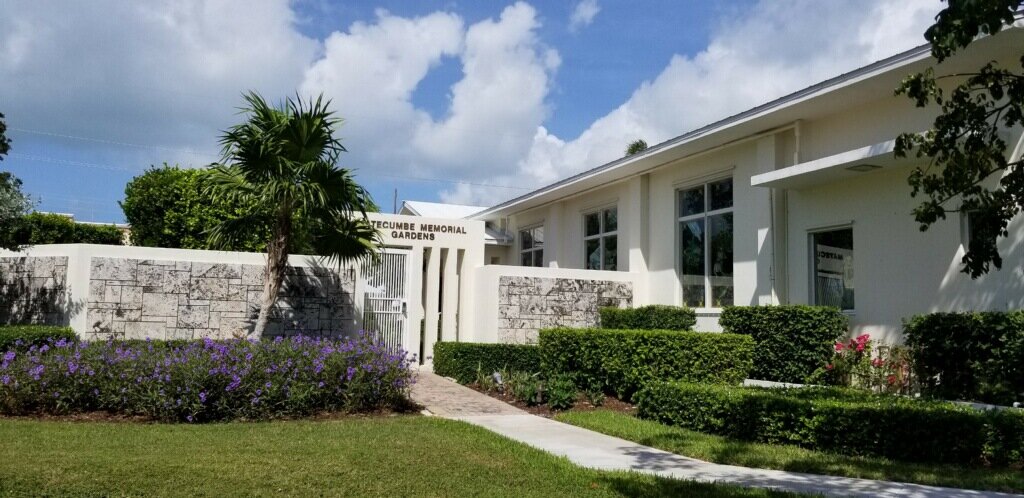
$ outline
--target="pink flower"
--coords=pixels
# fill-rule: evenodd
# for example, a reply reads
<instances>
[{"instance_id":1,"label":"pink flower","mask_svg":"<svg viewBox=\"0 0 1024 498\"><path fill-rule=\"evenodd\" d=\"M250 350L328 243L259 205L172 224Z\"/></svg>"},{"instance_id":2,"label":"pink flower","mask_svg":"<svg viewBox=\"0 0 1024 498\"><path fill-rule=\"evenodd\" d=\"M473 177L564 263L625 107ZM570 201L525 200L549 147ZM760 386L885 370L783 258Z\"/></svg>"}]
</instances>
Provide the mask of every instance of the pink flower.
<instances>
[{"instance_id":1,"label":"pink flower","mask_svg":"<svg viewBox=\"0 0 1024 498\"><path fill-rule=\"evenodd\" d=\"M827 370L832 370L834 368L833 364L827 364L826 367Z\"/></svg>"},{"instance_id":2,"label":"pink flower","mask_svg":"<svg viewBox=\"0 0 1024 498\"><path fill-rule=\"evenodd\" d=\"M844 344L841 342L837 342L835 345L835 350L836 352L840 352L844 350Z\"/></svg>"},{"instance_id":3,"label":"pink flower","mask_svg":"<svg viewBox=\"0 0 1024 498\"><path fill-rule=\"evenodd\" d=\"M874 358L876 359L872 360L872 365L877 368L883 366L885 362L880 358Z\"/></svg>"},{"instance_id":4,"label":"pink flower","mask_svg":"<svg viewBox=\"0 0 1024 498\"><path fill-rule=\"evenodd\" d=\"M891 385L895 384L896 380L896 376L894 375L890 375L886 378L890 386Z\"/></svg>"}]
</instances>

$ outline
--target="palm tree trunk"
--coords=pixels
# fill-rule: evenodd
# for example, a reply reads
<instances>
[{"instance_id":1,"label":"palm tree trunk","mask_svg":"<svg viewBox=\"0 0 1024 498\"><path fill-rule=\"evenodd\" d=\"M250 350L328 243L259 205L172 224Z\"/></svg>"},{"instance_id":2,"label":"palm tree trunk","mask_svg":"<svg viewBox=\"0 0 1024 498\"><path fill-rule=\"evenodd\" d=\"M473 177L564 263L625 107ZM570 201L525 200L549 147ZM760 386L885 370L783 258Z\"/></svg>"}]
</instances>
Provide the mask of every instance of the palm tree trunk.
<instances>
[{"instance_id":1,"label":"palm tree trunk","mask_svg":"<svg viewBox=\"0 0 1024 498\"><path fill-rule=\"evenodd\" d=\"M282 209L278 216L273 235L267 246L267 263L264 276L264 286L258 318L250 337L255 338L260 338L264 336L272 308L276 301L283 282L284 272L287 266L288 252L288 246L291 236L291 218L290 209Z\"/></svg>"}]
</instances>

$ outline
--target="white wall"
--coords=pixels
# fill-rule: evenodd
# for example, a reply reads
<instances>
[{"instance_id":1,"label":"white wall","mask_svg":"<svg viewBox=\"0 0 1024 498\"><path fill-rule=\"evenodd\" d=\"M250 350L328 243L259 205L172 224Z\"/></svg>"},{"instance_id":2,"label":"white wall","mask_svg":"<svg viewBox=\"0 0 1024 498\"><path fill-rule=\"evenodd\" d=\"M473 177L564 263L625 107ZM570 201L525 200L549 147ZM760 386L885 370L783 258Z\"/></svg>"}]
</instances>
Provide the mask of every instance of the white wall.
<instances>
[{"instance_id":1,"label":"white wall","mask_svg":"<svg viewBox=\"0 0 1024 498\"><path fill-rule=\"evenodd\" d=\"M910 167L871 172L852 180L789 193L789 237L790 297L795 304L812 302L810 278L811 258L808 231L827 226L852 223L854 242L855 311L850 317L856 333L867 333L889 342L901 339L901 321L914 314L938 311L1018 309L1024 307L1024 218L1018 217L1010 226L1011 237L1002 241L999 248L1004 260L1002 270L975 280L960 272L960 261L964 253L960 215L954 214L922 233L910 213L918 201L912 198L906 180Z\"/></svg>"}]
</instances>

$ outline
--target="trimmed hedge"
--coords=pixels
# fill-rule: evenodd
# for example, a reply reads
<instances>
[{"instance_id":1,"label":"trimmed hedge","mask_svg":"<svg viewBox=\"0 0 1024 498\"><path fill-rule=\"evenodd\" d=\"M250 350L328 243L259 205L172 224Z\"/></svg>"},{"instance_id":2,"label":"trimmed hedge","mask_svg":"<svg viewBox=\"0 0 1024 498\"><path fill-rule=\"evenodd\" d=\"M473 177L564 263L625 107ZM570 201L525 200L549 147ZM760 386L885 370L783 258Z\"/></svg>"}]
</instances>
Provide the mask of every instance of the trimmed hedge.
<instances>
[{"instance_id":1,"label":"trimmed hedge","mask_svg":"<svg viewBox=\"0 0 1024 498\"><path fill-rule=\"evenodd\" d=\"M911 349L915 372L920 380L923 394L937 398L970 400L1009 405L1016 401L1024 401L1024 311L1008 312L936 313L912 317L903 325L908 345Z\"/></svg>"},{"instance_id":2,"label":"trimmed hedge","mask_svg":"<svg viewBox=\"0 0 1024 498\"><path fill-rule=\"evenodd\" d=\"M535 373L540 372L540 354L537 345L448 342L437 342L434 347L434 372L440 375L454 378L461 383L475 382L478 369L488 374L501 370Z\"/></svg>"},{"instance_id":3,"label":"trimmed hedge","mask_svg":"<svg viewBox=\"0 0 1024 498\"><path fill-rule=\"evenodd\" d=\"M32 346L41 346L50 338L55 340L64 339L68 341L73 341L77 339L77 335L70 327L30 325L13 325L9 326L0 326L0 352L11 350L26 350Z\"/></svg>"},{"instance_id":4,"label":"trimmed hedge","mask_svg":"<svg viewBox=\"0 0 1024 498\"><path fill-rule=\"evenodd\" d=\"M541 330L539 338L542 371L549 378L559 374L573 375L577 386L586 391L599 390L616 393L621 399L628 399L647 382L654 380L673 380L737 384L746 378L752 367L754 341L746 335L669 331L583 329L557 328Z\"/></svg>"},{"instance_id":5,"label":"trimmed hedge","mask_svg":"<svg viewBox=\"0 0 1024 498\"><path fill-rule=\"evenodd\" d=\"M897 397L854 393L838 389L764 389L663 382L652 382L636 395L638 416L689 429L743 440L775 444L794 444L807 448L857 456L864 455L880 456L905 461L1006 466L1024 464L1024 413L1018 410L980 411L950 403L922 401Z\"/></svg>"},{"instance_id":6,"label":"trimmed hedge","mask_svg":"<svg viewBox=\"0 0 1024 498\"><path fill-rule=\"evenodd\" d=\"M725 332L750 335L755 340L753 379L797 383L804 383L813 372L827 364L833 355L835 342L848 331L848 318L835 308L820 306L788 305L784 306L731 306L724 309L719 319L719 323Z\"/></svg>"},{"instance_id":7,"label":"trimmed hedge","mask_svg":"<svg viewBox=\"0 0 1024 498\"><path fill-rule=\"evenodd\" d=\"M601 329L660 330L691 330L696 323L696 315L694 310L685 307L661 305L651 305L635 308L623 308L607 307L599 309Z\"/></svg>"},{"instance_id":8,"label":"trimmed hedge","mask_svg":"<svg viewBox=\"0 0 1024 498\"><path fill-rule=\"evenodd\" d=\"M89 244L122 245L124 235L121 230L114 225L83 223L77 223L67 216L59 214L34 212L24 216L23 220L25 232L21 243L27 245L84 243Z\"/></svg>"}]
</instances>

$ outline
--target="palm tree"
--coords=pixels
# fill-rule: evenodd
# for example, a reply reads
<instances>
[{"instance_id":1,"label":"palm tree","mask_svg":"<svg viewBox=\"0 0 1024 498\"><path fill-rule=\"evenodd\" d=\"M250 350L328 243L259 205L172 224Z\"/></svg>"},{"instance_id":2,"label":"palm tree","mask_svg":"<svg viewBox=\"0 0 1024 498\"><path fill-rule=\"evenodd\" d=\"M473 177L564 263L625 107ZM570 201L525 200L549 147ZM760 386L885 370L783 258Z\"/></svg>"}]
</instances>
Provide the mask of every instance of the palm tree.
<instances>
[{"instance_id":1,"label":"palm tree","mask_svg":"<svg viewBox=\"0 0 1024 498\"><path fill-rule=\"evenodd\" d=\"M226 247L249 234L258 223L269 219L272 229L267 245L267 260L260 311L252 335L259 338L263 335L283 280L290 248L299 242L296 227L302 227L302 245L340 266L342 262L375 256L381 238L369 222L366 213L376 208L369 193L354 181L349 171L337 166L340 153L347 151L333 133L340 121L328 108L330 103L321 96L313 100L289 99L280 107L271 106L258 94L250 92L243 96L249 105L241 110L247 117L246 121L227 130L219 140L224 149L221 163L211 165L205 189L214 200L252 207L243 214L220 224L209 232L211 247Z\"/></svg>"}]
</instances>

